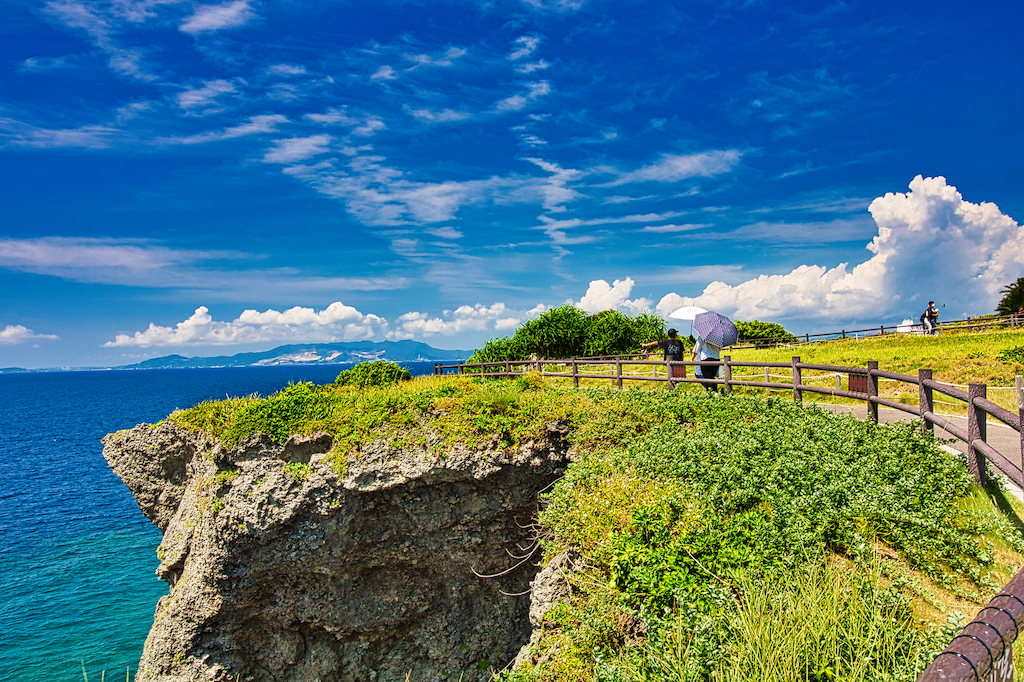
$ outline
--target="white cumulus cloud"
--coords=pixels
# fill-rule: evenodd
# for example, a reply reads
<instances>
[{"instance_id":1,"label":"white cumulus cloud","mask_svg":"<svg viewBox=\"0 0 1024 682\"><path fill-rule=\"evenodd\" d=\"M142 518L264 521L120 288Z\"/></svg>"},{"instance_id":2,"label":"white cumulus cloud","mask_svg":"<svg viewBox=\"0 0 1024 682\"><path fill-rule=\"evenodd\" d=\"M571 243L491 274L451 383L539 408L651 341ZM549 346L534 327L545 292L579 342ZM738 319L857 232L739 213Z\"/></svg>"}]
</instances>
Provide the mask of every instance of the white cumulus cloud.
<instances>
[{"instance_id":1,"label":"white cumulus cloud","mask_svg":"<svg viewBox=\"0 0 1024 682\"><path fill-rule=\"evenodd\" d=\"M172 327L161 326L151 323L148 329L131 334L117 334L114 341L104 343L105 347L143 346L232 345L267 342L332 342L369 339L387 329L387 320L372 314L365 314L340 302L335 302L319 312L311 308L295 307L281 312L270 309L263 312L246 309L236 320L229 322L214 320L205 306L198 307L192 316Z\"/></svg>"},{"instance_id":2,"label":"white cumulus cloud","mask_svg":"<svg viewBox=\"0 0 1024 682\"><path fill-rule=\"evenodd\" d=\"M416 337L449 336L465 332L484 331L492 327L498 330L506 330L514 328L519 322L518 317L513 316L504 303L499 302L489 306L481 304L461 306L453 311L445 311L443 317L432 317L422 312L410 312L396 318L393 328L387 333L387 338L394 340L409 339Z\"/></svg>"},{"instance_id":3,"label":"white cumulus cloud","mask_svg":"<svg viewBox=\"0 0 1024 682\"><path fill-rule=\"evenodd\" d=\"M786 274L766 275L731 286L719 281L710 283L698 297L684 297L672 292L661 299L656 309L663 315L682 305L698 305L742 319L829 318L840 321L890 316L915 317L929 299L946 305L951 315L987 313L994 309L1001 288L1019 277L1024 267L1024 229L992 203L971 204L942 177L926 178L916 176L907 193L889 193L874 200L868 207L878 231L866 248L874 255L851 269L844 262L831 268L818 265L803 265Z\"/></svg>"},{"instance_id":4,"label":"white cumulus cloud","mask_svg":"<svg viewBox=\"0 0 1024 682\"><path fill-rule=\"evenodd\" d=\"M0 345L15 345L37 340L57 340L59 337L55 335L42 334L38 334L22 325L8 325L2 330L0 330Z\"/></svg>"},{"instance_id":5,"label":"white cumulus cloud","mask_svg":"<svg viewBox=\"0 0 1024 682\"><path fill-rule=\"evenodd\" d=\"M630 294L635 283L631 278L627 277L622 280L615 280L611 286L604 280L597 280L591 281L587 291L576 305L584 311L592 314L611 309L618 310L634 315L639 314L650 308L651 301L644 298L629 300Z\"/></svg>"}]
</instances>

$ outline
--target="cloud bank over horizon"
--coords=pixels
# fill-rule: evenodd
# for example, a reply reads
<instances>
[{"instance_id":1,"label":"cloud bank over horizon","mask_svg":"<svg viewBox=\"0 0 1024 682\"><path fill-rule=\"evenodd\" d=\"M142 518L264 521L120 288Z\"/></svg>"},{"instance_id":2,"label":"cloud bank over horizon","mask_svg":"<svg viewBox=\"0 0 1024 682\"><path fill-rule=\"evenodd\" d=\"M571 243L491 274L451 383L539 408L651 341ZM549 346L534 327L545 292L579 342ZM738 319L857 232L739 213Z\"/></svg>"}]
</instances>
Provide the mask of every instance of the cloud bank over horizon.
<instances>
[{"instance_id":1,"label":"cloud bank over horizon","mask_svg":"<svg viewBox=\"0 0 1024 682\"><path fill-rule=\"evenodd\" d=\"M874 255L851 269L846 262L830 268L819 265L802 265L785 274L762 275L733 285L713 280L699 296L685 297L673 292L663 295L655 310L664 317L680 306L697 305L745 320L832 322L837 325L856 320L880 320L909 316L931 299L947 304L948 314L993 309L1001 288L1016 278L1024 267L1024 228L990 202L970 203L942 177L926 178L919 175L910 184L908 193L888 193L871 202L869 209L878 231L866 248ZM106 347L150 347L204 345L235 345L277 341L329 342L378 338L393 340L457 336L485 332L511 335L521 322L549 309L549 303L540 303L528 310L515 310L503 303L464 305L436 316L416 310L398 316L391 321L337 302L318 312L297 306L283 312L246 310L233 322L214 322L206 307L199 307L193 316L171 328L154 325L133 335L119 334ZM652 300L644 297L629 298L637 284L631 276L612 281L592 280L580 299L566 301L591 314L613 309L634 315L651 310Z\"/></svg>"}]
</instances>

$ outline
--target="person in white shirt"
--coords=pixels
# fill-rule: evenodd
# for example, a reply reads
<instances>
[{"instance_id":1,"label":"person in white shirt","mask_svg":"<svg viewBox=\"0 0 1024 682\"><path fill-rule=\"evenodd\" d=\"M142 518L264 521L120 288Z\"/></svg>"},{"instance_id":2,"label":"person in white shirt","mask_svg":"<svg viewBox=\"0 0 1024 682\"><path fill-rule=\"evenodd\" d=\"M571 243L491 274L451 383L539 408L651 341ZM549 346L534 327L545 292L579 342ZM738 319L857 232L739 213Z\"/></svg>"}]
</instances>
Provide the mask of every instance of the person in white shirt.
<instances>
[{"instance_id":1,"label":"person in white shirt","mask_svg":"<svg viewBox=\"0 0 1024 682\"><path fill-rule=\"evenodd\" d=\"M720 370L720 365L714 363L702 362L706 360L719 361L720 359L721 347L706 341L698 335L697 340L692 352L691 361L696 361L700 363L695 369L695 376L698 378L711 379L717 378ZM701 382L704 387L710 392L717 393L718 385L714 383L706 382Z\"/></svg>"}]
</instances>

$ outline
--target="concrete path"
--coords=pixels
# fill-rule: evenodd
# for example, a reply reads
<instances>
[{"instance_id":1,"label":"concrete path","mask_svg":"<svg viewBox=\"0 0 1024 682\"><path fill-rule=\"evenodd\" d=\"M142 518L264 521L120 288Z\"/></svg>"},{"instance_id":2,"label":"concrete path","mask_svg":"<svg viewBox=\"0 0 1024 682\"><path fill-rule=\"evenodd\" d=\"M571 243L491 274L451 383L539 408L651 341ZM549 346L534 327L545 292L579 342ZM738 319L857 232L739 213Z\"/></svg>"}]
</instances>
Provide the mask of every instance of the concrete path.
<instances>
[{"instance_id":1,"label":"concrete path","mask_svg":"<svg viewBox=\"0 0 1024 682\"><path fill-rule=\"evenodd\" d=\"M1020 467L1022 463L1021 438L1017 431L990 417L987 427L986 441L1012 463ZM841 414L852 414L862 419L867 419L867 408L823 403L813 403L823 408ZM907 413L889 408L879 407L879 422L886 423L916 419ZM961 453L966 452L966 444L936 425L934 434L941 439L953 439L943 448ZM943 415L954 425L966 430L968 425L966 417ZM1024 500L1024 492L1011 482L1007 481L1009 489L1019 498Z\"/></svg>"}]
</instances>

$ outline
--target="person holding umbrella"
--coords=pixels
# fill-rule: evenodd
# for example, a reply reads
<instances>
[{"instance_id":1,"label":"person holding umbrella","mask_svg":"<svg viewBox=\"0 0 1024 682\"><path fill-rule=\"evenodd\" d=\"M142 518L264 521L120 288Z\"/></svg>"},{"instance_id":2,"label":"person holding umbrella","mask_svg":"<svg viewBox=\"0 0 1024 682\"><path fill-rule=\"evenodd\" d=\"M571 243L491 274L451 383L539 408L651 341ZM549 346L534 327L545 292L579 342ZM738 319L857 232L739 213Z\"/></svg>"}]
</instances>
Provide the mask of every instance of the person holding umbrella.
<instances>
[{"instance_id":1,"label":"person holding umbrella","mask_svg":"<svg viewBox=\"0 0 1024 682\"><path fill-rule=\"evenodd\" d=\"M693 327L697 337L697 341L693 349L691 359L699 363L695 370L695 377L706 379L717 379L719 374L721 351L722 347L734 344L737 340L738 334L736 327L727 317L712 311L708 311L695 316ZM701 382L708 391L717 394L717 383Z\"/></svg>"},{"instance_id":2,"label":"person holding umbrella","mask_svg":"<svg viewBox=\"0 0 1024 682\"><path fill-rule=\"evenodd\" d=\"M721 347L707 341L698 334L690 359L699 363L695 368L694 373L697 378L714 379L718 378L720 365L705 360L720 361ZM700 382L710 393L717 393L718 388L717 384L709 382Z\"/></svg>"}]
</instances>

